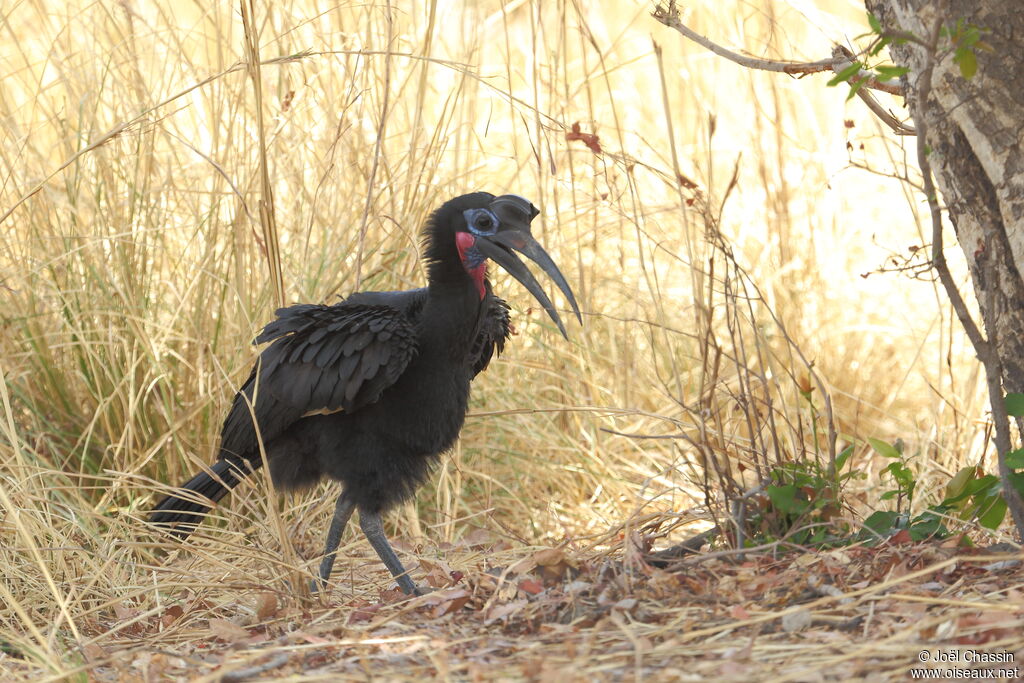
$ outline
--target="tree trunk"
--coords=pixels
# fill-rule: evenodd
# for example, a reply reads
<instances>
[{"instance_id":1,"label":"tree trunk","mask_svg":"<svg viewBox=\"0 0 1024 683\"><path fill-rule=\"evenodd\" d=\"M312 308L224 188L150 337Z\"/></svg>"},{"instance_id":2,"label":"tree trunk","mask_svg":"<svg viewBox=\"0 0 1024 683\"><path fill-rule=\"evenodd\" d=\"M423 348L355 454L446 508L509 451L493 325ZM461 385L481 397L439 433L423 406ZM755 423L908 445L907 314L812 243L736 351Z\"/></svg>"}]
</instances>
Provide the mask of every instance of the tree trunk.
<instances>
[{"instance_id":1,"label":"tree trunk","mask_svg":"<svg viewBox=\"0 0 1024 683\"><path fill-rule=\"evenodd\" d=\"M910 34L915 38L889 48L895 62L910 69L905 79L907 98L919 135L919 158L933 221L933 263L985 368L995 430L995 442L1004 497L1020 537L1024 540L1024 502L1011 483L1013 476L1006 459L1012 444L1004 396L1010 392L1024 392L1024 288L1019 265L1024 262L1024 159L1021 154L1024 137L1024 63L1018 42L1024 35L1024 16L1015 0L865 0L887 34ZM965 252L983 324L977 325L963 303L942 257L942 234L938 204L931 178L933 169L961 248ZM977 60L977 73L965 75L953 57L953 37L970 25L982 30L990 50L973 49L972 54ZM949 30L943 37L940 26Z\"/></svg>"},{"instance_id":2,"label":"tree trunk","mask_svg":"<svg viewBox=\"0 0 1024 683\"><path fill-rule=\"evenodd\" d=\"M982 39L994 48L991 52L977 49L978 71L972 79L965 79L951 56L942 52L951 45L949 39L941 39L927 102L918 101L919 82L927 57L924 47L911 43L889 46L894 63L911 68L906 78L909 107L916 122L924 118L929 138L918 142L930 146L929 158L960 245L966 255L987 338L994 343L1001 367L1001 383L1004 392L1024 392L1024 283L1020 272L1024 259L1024 50L1024 16L1018 0L866 0L867 8L879 18L885 30L911 32L926 41L936 21L952 29L960 18L986 31Z\"/></svg>"}]
</instances>

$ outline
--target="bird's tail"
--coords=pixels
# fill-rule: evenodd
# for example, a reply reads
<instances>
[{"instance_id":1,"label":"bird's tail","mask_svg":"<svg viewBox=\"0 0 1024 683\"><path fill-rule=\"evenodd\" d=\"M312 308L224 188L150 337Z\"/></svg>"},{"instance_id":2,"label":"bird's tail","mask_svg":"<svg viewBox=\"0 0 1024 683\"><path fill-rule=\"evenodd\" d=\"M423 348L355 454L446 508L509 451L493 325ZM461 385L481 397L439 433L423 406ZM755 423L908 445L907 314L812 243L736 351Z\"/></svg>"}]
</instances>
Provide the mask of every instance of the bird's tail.
<instances>
[{"instance_id":1,"label":"bird's tail","mask_svg":"<svg viewBox=\"0 0 1024 683\"><path fill-rule=\"evenodd\" d=\"M249 462L219 460L210 467L210 472L201 472L180 487L180 491L161 500L152 511L150 517L151 523L168 531L182 540L191 534L216 502L222 498L254 470ZM255 467L259 467L260 463L256 461Z\"/></svg>"}]
</instances>

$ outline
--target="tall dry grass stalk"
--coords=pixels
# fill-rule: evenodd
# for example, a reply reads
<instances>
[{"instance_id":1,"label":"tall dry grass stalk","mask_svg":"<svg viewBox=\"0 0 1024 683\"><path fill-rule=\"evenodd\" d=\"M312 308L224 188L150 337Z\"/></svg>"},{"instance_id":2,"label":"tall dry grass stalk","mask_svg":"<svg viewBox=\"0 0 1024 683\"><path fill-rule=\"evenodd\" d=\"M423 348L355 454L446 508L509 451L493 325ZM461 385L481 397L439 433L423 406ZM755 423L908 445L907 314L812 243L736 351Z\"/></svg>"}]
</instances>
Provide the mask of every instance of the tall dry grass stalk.
<instances>
[{"instance_id":1,"label":"tall dry grass stalk","mask_svg":"<svg viewBox=\"0 0 1024 683\"><path fill-rule=\"evenodd\" d=\"M139 522L161 483L177 483L214 455L220 422L254 355L249 343L278 301L329 301L353 289L407 288L421 284L417 229L446 197L477 189L525 194L543 209L536 231L576 288L586 320L565 344L512 280L496 272L496 289L513 303L517 333L504 358L479 379L461 444L401 518L412 539L453 540L480 526L527 544L543 541L614 547L625 526L669 527L720 516L722 500L701 491L739 493L779 459L830 458L825 395L840 439L903 437L926 479L982 457L983 412L976 369L935 285L889 273L859 277L923 241L911 196L890 178L909 154L862 110L822 84L744 71L689 46L649 19L644 3L500 2L353 3L245 2L245 29L236 3L22 1L0 11L0 213L0 285L4 302L0 394L0 638L57 678L76 668L84 644L114 642L176 594L266 585L287 593L298 562L313 563L332 497L327 488L277 501L244 487L202 529L189 551L170 562ZM804 59L826 55L832 41L862 32L857 2L779 3L690 2L692 27L754 52ZM574 123L599 137L600 153L566 137ZM351 591L368 591L367 569L352 570ZM105 615L127 604L136 612L112 626ZM873 467L862 447L857 467ZM282 555L282 533L296 550Z\"/></svg>"}]
</instances>

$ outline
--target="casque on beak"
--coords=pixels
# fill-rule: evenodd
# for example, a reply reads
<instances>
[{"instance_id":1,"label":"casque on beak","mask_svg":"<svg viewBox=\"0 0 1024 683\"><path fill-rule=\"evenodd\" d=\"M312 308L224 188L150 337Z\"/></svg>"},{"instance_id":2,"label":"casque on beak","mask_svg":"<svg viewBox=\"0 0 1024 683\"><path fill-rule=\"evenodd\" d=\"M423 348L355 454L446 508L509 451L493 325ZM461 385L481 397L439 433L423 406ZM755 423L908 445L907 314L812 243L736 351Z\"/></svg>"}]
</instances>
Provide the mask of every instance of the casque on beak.
<instances>
[{"instance_id":1,"label":"casque on beak","mask_svg":"<svg viewBox=\"0 0 1024 683\"><path fill-rule=\"evenodd\" d=\"M513 251L521 253L537 264L555 283L565 296L578 320L582 325L582 319L574 294L556 264L531 234L530 223L540 212L529 201L517 195L505 195L495 198L487 207L498 218L499 226L493 235L476 235L476 246L483 255L499 265L517 280L535 297L558 327L563 336L568 338L565 328L555 308L533 275Z\"/></svg>"}]
</instances>

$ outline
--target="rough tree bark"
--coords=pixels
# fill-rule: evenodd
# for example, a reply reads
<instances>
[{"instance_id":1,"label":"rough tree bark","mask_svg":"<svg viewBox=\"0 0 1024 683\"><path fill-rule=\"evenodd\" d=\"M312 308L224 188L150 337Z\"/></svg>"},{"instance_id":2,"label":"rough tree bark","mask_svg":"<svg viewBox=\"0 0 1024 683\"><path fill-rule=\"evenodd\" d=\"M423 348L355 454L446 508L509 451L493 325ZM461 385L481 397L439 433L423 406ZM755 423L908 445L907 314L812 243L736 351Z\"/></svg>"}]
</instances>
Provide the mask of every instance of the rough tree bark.
<instances>
[{"instance_id":1,"label":"rough tree bark","mask_svg":"<svg viewBox=\"0 0 1024 683\"><path fill-rule=\"evenodd\" d=\"M930 161L961 248L965 251L987 336L998 340L997 349L1002 368L1002 385L1007 392L1024 392L1024 282L1020 273L1024 258L1024 80L1024 15L1018 0L956 0L946 3L930 0L867 0L866 4L886 29L906 31L925 38L937 20L951 27L959 18L990 31L984 38L993 48L992 52L978 51L979 70L971 80L963 78L952 58L936 61L928 101L918 102L917 78L923 73L926 56L923 47L910 43L889 46L894 62L909 67L907 100L915 120L923 117L930 133L924 143L931 147Z\"/></svg>"},{"instance_id":2,"label":"rough tree bark","mask_svg":"<svg viewBox=\"0 0 1024 683\"><path fill-rule=\"evenodd\" d=\"M905 79L907 101L916 125L925 136L918 143L930 149L926 163L933 169L959 243L965 253L982 320L984 338L979 346L977 329L971 337L989 374L990 390L996 427L996 445L1003 456L1012 446L1002 396L1010 392L1024 393L1024 281L1020 272L1024 259L1024 53L1024 16L1018 0L866 0L867 9L878 17L885 31L911 33L927 43L939 25L952 28L961 19L986 31L984 39L993 50L976 52L979 70L973 78L965 79L949 54L942 55L950 40L938 41L938 55L915 41L889 47L894 62L911 69ZM1005 492L1018 529L1024 534L1024 520L1019 499L1012 490ZM1000 457L1000 470L1005 482L1009 472Z\"/></svg>"}]
</instances>

